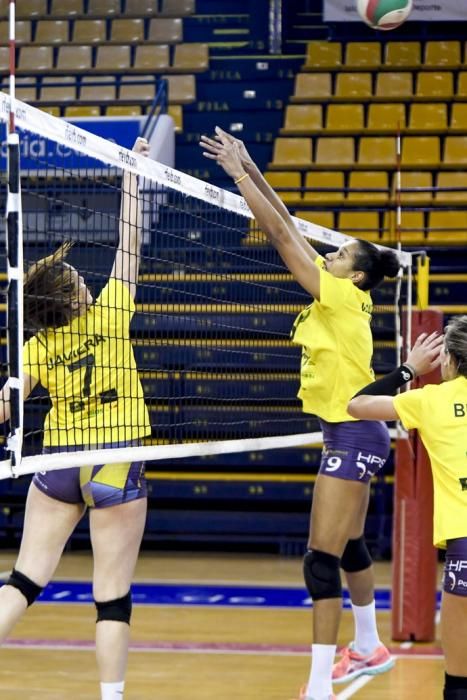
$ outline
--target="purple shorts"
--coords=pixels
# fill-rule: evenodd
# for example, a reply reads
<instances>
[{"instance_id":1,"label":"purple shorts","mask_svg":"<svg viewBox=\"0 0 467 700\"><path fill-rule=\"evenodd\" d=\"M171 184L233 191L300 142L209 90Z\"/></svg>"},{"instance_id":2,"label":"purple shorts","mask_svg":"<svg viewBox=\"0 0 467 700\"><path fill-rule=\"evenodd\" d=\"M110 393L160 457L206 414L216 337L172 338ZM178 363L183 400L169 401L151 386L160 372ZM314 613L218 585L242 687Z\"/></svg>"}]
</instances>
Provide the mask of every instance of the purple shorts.
<instances>
[{"instance_id":1,"label":"purple shorts","mask_svg":"<svg viewBox=\"0 0 467 700\"><path fill-rule=\"evenodd\" d=\"M145 475L145 463L140 461L130 463L104 464L81 467L73 467L46 472L36 472L33 478L33 483L40 491L53 498L60 501L73 504L83 503L89 507L102 508L118 505L148 496ZM84 448L75 446L59 448L43 448L43 454L49 454L53 452L71 452L78 451ZM134 446L140 444L138 441L119 446ZM112 448L111 444L102 446L106 448Z\"/></svg>"},{"instance_id":2,"label":"purple shorts","mask_svg":"<svg viewBox=\"0 0 467 700\"><path fill-rule=\"evenodd\" d=\"M319 473L325 475L343 479L368 483L372 477L383 467L389 455L390 449L390 438L386 423L378 421L351 421L332 423L319 419L323 433L323 449Z\"/></svg>"},{"instance_id":3,"label":"purple shorts","mask_svg":"<svg viewBox=\"0 0 467 700\"><path fill-rule=\"evenodd\" d=\"M446 555L443 579L443 589L445 592L460 596L467 596L467 537L465 538L459 538L448 541Z\"/></svg>"}]
</instances>

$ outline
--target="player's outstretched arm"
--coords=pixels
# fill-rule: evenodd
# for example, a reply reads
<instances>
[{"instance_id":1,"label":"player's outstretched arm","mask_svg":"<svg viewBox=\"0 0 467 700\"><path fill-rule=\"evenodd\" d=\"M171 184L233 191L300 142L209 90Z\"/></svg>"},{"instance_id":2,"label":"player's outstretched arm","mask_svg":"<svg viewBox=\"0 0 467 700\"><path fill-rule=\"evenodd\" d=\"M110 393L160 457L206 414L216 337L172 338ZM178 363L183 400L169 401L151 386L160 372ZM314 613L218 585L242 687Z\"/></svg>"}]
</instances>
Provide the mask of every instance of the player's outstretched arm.
<instances>
[{"instance_id":1,"label":"player's outstretched arm","mask_svg":"<svg viewBox=\"0 0 467 700\"><path fill-rule=\"evenodd\" d=\"M440 354L444 341L444 337L435 332L429 335L423 332L417 339L405 362L399 367L387 375L373 382L362 389L353 397L348 406L347 410L353 418L372 420L394 420L398 417L394 405L393 396L399 388L414 378L428 373L435 369L440 363Z\"/></svg>"},{"instance_id":2,"label":"player's outstretched arm","mask_svg":"<svg viewBox=\"0 0 467 700\"><path fill-rule=\"evenodd\" d=\"M0 391L0 424L4 423L10 419L10 385L8 380ZM28 397L38 382L37 380L29 375L25 374L23 376L23 395L24 401Z\"/></svg>"},{"instance_id":3,"label":"player's outstretched arm","mask_svg":"<svg viewBox=\"0 0 467 700\"><path fill-rule=\"evenodd\" d=\"M314 261L319 254L304 238L296 229L289 211L275 191L269 184L251 157L243 141L232 136L218 127L215 128L216 134L215 139L211 139L203 135L201 138L200 145L204 150L204 155L209 158L216 159L222 145L222 139L229 142L237 145L242 165L246 173L248 173L254 183L267 200L276 210L293 232L306 255Z\"/></svg>"},{"instance_id":4,"label":"player's outstretched arm","mask_svg":"<svg viewBox=\"0 0 467 700\"><path fill-rule=\"evenodd\" d=\"M142 217L139 196L137 175L125 170L122 180L122 188L119 233L119 245L117 249L113 267L110 276L120 280L127 286L132 297L135 298L138 277L140 258ZM142 155L147 156L149 152L149 143L144 139L138 138L134 144L133 151Z\"/></svg>"},{"instance_id":5,"label":"player's outstretched arm","mask_svg":"<svg viewBox=\"0 0 467 700\"><path fill-rule=\"evenodd\" d=\"M243 167L237 144L220 134L221 144L215 159L228 175L232 177L249 206L260 227L266 234L299 284L318 300L320 296L320 270L313 260L308 256L304 255L301 243L297 237L297 232L293 224L290 226L266 198Z\"/></svg>"}]
</instances>

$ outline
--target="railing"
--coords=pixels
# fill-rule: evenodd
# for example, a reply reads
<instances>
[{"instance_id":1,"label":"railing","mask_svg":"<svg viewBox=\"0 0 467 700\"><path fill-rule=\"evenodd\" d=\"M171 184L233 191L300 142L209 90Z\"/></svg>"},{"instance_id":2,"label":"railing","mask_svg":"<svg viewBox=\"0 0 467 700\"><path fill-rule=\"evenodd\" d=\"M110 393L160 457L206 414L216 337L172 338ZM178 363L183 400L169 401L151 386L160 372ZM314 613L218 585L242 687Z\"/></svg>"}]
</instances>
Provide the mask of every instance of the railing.
<instances>
[{"instance_id":1,"label":"railing","mask_svg":"<svg viewBox=\"0 0 467 700\"><path fill-rule=\"evenodd\" d=\"M158 79L157 84L156 94L151 106L142 130L141 136L150 140L157 124L160 114L167 112L168 100L168 81L165 79Z\"/></svg>"},{"instance_id":2,"label":"railing","mask_svg":"<svg viewBox=\"0 0 467 700\"><path fill-rule=\"evenodd\" d=\"M282 50L282 0L270 0L269 7L269 54L280 54Z\"/></svg>"}]
</instances>

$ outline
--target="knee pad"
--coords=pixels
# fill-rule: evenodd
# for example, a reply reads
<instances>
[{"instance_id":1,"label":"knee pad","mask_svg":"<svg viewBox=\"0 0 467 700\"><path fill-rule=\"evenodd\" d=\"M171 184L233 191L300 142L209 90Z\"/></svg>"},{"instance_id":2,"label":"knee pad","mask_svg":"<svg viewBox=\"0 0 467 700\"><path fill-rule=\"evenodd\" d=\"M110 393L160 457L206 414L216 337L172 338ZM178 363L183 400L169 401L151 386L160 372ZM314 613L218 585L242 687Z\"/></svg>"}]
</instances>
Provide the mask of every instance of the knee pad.
<instances>
[{"instance_id":1,"label":"knee pad","mask_svg":"<svg viewBox=\"0 0 467 700\"><path fill-rule=\"evenodd\" d=\"M340 575L340 561L339 557L323 552L316 550L309 550L304 557L303 567L305 582L309 593L313 601L323 599L338 598L342 598L342 587Z\"/></svg>"},{"instance_id":2,"label":"knee pad","mask_svg":"<svg viewBox=\"0 0 467 700\"><path fill-rule=\"evenodd\" d=\"M5 584L13 587L19 590L25 598L29 607L33 604L44 588L39 586L26 576L13 568L12 572Z\"/></svg>"},{"instance_id":3,"label":"knee pad","mask_svg":"<svg viewBox=\"0 0 467 700\"><path fill-rule=\"evenodd\" d=\"M97 610L97 616L96 623L102 621L110 621L108 620L123 622L130 625L130 621L132 609L132 603L131 590L126 595L120 598L109 601L101 602L95 601L95 605Z\"/></svg>"},{"instance_id":4,"label":"knee pad","mask_svg":"<svg viewBox=\"0 0 467 700\"><path fill-rule=\"evenodd\" d=\"M361 537L357 539L349 540L347 544L341 559L341 566L344 571L351 573L361 571L368 568L372 565L372 560L367 547L363 534Z\"/></svg>"}]
</instances>

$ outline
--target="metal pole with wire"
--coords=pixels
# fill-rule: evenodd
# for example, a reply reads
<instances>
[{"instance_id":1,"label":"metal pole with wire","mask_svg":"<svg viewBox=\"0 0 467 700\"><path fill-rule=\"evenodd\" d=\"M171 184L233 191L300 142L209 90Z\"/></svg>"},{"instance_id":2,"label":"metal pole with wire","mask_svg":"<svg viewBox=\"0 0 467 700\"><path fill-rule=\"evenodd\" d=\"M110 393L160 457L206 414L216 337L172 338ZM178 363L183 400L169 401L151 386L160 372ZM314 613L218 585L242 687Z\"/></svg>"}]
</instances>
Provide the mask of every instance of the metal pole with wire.
<instances>
[{"instance_id":1,"label":"metal pole with wire","mask_svg":"<svg viewBox=\"0 0 467 700\"><path fill-rule=\"evenodd\" d=\"M10 104L7 159L7 196L6 217L7 239L7 274L8 278L7 311L8 368L9 375L8 384L10 392L10 432L7 442L7 449L10 450L12 474L21 461L23 429L23 371L22 358L23 336L23 253L19 142L19 136L15 129L15 57L16 51L15 28L15 0L10 0L9 7L9 72Z\"/></svg>"},{"instance_id":2,"label":"metal pole with wire","mask_svg":"<svg viewBox=\"0 0 467 700\"><path fill-rule=\"evenodd\" d=\"M400 125L398 124L396 139L396 167L394 192L395 214L395 231L396 247L399 254L402 249L402 237L401 233L402 221L401 188L401 134ZM402 332L402 311L401 294L404 271L401 266L396 280L395 299L395 324L396 346L396 353L397 363L400 364L402 360L403 341Z\"/></svg>"}]
</instances>

